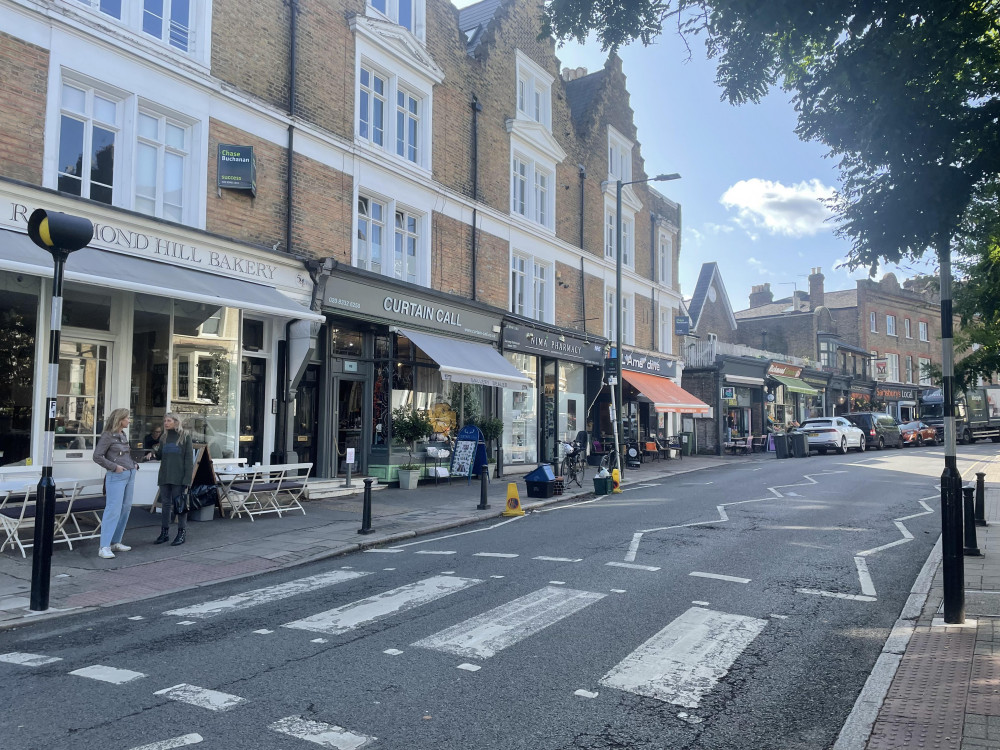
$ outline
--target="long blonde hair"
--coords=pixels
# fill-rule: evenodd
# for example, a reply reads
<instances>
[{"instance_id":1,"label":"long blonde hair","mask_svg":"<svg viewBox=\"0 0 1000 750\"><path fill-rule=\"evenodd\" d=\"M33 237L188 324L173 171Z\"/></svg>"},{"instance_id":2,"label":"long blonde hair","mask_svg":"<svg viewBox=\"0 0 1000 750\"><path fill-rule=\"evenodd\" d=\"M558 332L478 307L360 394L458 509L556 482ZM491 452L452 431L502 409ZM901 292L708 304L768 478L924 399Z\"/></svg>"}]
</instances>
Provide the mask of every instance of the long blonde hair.
<instances>
[{"instance_id":1,"label":"long blonde hair","mask_svg":"<svg viewBox=\"0 0 1000 750\"><path fill-rule=\"evenodd\" d=\"M122 431L122 422L130 416L130 410L127 408L119 408L114 410L109 414L105 423L106 427L105 432L116 434Z\"/></svg>"},{"instance_id":2,"label":"long blonde hair","mask_svg":"<svg viewBox=\"0 0 1000 750\"><path fill-rule=\"evenodd\" d=\"M184 430L180 416L173 412L168 412L164 414L163 420L170 419L174 420L175 426L178 441L180 441L184 434ZM166 439L166 427L161 437L161 441Z\"/></svg>"}]
</instances>

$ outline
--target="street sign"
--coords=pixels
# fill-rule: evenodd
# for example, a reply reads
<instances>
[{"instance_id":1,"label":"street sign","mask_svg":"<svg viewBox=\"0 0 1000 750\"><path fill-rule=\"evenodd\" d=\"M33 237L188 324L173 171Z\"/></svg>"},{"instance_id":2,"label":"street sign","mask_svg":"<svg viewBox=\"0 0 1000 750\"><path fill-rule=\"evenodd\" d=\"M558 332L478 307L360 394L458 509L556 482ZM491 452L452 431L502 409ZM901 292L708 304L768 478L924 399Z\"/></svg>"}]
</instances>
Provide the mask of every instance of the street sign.
<instances>
[{"instance_id":1,"label":"street sign","mask_svg":"<svg viewBox=\"0 0 1000 750\"><path fill-rule=\"evenodd\" d=\"M605 375L612 375L617 376L619 359L616 357L609 357L604 360L604 369Z\"/></svg>"},{"instance_id":2,"label":"street sign","mask_svg":"<svg viewBox=\"0 0 1000 750\"><path fill-rule=\"evenodd\" d=\"M613 386L617 384L617 377L614 375L608 375L607 378L607 383L609 386Z\"/></svg>"}]
</instances>

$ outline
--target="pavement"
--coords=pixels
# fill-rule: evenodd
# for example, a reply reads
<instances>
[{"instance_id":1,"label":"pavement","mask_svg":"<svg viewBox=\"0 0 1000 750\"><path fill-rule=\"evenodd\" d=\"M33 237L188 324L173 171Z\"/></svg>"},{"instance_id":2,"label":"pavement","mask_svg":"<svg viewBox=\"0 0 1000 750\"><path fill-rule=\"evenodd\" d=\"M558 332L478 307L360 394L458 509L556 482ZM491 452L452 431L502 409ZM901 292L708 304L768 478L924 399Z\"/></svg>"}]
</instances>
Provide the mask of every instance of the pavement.
<instances>
[{"instance_id":1,"label":"pavement","mask_svg":"<svg viewBox=\"0 0 1000 750\"><path fill-rule=\"evenodd\" d=\"M508 482L515 482L524 510L592 495L593 483L565 488L563 495L545 499L529 499L522 475L494 479L488 486L488 510L478 510L481 489L477 481L426 482L410 492L387 487L372 493L372 533L360 534L363 504L361 480L356 494L305 502L306 513L261 516L257 520L217 518L209 522L189 522L187 543L177 547L151 544L159 531L159 517L140 507L133 510L124 541L134 548L110 561L97 558L97 540L77 544L72 551L58 544L53 555L49 610L40 613L28 610L32 560L9 550L0 555L0 629L23 627L31 623L248 577L496 518L505 510ZM986 527L977 527L977 546L983 555L964 557L966 619L962 625L944 624L940 539L927 560L869 678L832 750L1000 750L1000 458L999 454L976 467L984 473ZM747 461L775 460L766 454L730 457L689 456L682 459L651 461L626 474L625 485ZM966 486L974 486L975 475L965 476Z\"/></svg>"}]
</instances>

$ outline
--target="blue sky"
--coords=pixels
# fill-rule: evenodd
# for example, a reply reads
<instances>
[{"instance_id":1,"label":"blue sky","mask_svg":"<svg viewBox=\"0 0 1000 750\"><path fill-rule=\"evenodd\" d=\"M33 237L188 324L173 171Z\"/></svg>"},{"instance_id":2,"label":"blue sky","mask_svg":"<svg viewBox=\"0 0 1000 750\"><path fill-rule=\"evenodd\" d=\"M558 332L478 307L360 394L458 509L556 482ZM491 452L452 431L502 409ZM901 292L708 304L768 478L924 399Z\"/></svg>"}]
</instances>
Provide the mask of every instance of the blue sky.
<instances>
[{"instance_id":1,"label":"blue sky","mask_svg":"<svg viewBox=\"0 0 1000 750\"><path fill-rule=\"evenodd\" d=\"M868 277L866 268L851 272L841 266L851 247L848 240L837 238L822 199L839 186L835 159L826 158L822 144L801 141L795 134L796 116L788 95L777 89L760 103L736 107L720 100L721 89L715 83L715 63L706 59L702 37L690 38L691 54L675 33L667 32L650 48L635 44L621 51L647 174L680 172L682 180L656 185L660 191L681 204L683 221L679 278L685 298L691 296L702 262L718 261L734 310L746 309L751 286L769 281L776 298L790 295L794 289L808 290L807 277L814 266L823 269L826 290L854 288L854 279ZM596 44L572 45L556 50L563 67L585 66L591 73L603 66L606 56ZM894 271L900 280L929 269L922 265L918 267L879 269Z\"/></svg>"}]
</instances>

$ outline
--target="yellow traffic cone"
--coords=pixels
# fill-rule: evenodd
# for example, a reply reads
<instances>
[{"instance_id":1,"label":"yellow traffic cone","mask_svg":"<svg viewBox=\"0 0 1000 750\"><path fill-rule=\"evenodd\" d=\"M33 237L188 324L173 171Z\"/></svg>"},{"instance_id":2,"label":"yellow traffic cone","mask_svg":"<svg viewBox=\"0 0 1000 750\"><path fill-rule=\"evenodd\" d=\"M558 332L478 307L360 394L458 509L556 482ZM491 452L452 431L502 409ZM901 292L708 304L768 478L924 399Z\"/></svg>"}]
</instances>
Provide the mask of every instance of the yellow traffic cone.
<instances>
[{"instance_id":1,"label":"yellow traffic cone","mask_svg":"<svg viewBox=\"0 0 1000 750\"><path fill-rule=\"evenodd\" d=\"M502 514L504 516L523 516L525 513L520 503L517 487L515 483L508 483L506 507Z\"/></svg>"},{"instance_id":2,"label":"yellow traffic cone","mask_svg":"<svg viewBox=\"0 0 1000 750\"><path fill-rule=\"evenodd\" d=\"M612 493L622 493L620 472L618 468L614 468L612 471Z\"/></svg>"}]
</instances>

